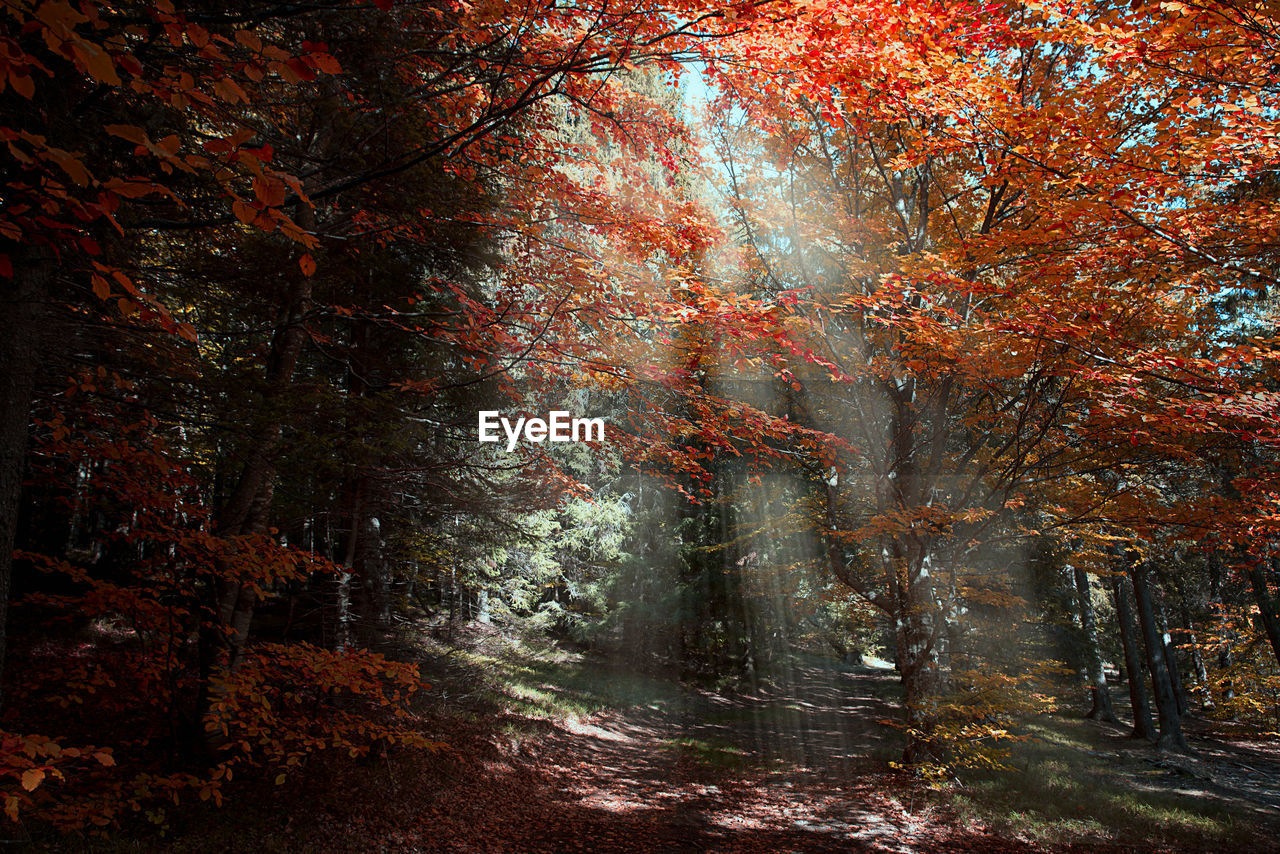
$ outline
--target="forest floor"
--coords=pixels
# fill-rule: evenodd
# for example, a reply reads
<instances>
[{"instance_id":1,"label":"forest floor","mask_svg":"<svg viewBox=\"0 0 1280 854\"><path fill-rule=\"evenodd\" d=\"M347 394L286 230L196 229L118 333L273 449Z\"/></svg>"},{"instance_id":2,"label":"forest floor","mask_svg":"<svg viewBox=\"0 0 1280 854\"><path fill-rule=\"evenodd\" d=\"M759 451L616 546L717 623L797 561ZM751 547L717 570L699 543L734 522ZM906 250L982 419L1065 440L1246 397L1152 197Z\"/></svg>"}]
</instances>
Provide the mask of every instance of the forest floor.
<instances>
[{"instance_id":1,"label":"forest floor","mask_svg":"<svg viewBox=\"0 0 1280 854\"><path fill-rule=\"evenodd\" d=\"M222 811L201 804L174 810L163 838L150 833L121 834L89 848L114 851L735 852L1121 852L1280 851L1280 744L1224 739L1192 721L1194 756L1163 754L1127 739L1125 728L1065 717L1042 716L1027 723L1032 740L1017 744L1005 770L968 775L942 789L929 788L891 766L902 745L889 721L899 716L899 688L892 672L801 660L757 690L712 691L546 646L533 647L484 631L455 646L435 645L425 653L424 672L435 681L422 717L429 736L450 742L451 750L433 756L397 750L363 762L318 761L283 787L247 784Z\"/></svg>"}]
</instances>

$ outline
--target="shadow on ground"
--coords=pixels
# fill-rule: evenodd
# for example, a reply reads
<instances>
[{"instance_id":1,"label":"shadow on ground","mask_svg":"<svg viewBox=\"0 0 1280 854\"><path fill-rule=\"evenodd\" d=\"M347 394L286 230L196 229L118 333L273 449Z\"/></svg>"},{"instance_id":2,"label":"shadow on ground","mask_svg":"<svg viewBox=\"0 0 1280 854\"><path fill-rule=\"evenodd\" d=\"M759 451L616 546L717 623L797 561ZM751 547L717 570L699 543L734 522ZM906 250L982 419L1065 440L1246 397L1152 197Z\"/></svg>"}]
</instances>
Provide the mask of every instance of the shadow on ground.
<instances>
[{"instance_id":1,"label":"shadow on ground","mask_svg":"<svg viewBox=\"0 0 1280 854\"><path fill-rule=\"evenodd\" d=\"M173 812L164 839L151 830L78 847L105 851L422 852L894 852L1280 852L1274 781L1280 778L1274 745L1227 742L1196 731L1197 757L1171 757L1124 738L1125 729L1061 716L1029 721L1035 740L1022 743L1004 770L966 776L962 787L935 792L889 766L901 753L901 740L890 722L900 716L898 683L891 672L798 661L757 690L713 692L558 650L532 651L495 643L486 648L443 651L428 663L436 685L422 711L423 732L453 745L444 755L396 748L361 764L340 758L316 759L283 788L245 782L227 811L196 805Z\"/></svg>"}]
</instances>

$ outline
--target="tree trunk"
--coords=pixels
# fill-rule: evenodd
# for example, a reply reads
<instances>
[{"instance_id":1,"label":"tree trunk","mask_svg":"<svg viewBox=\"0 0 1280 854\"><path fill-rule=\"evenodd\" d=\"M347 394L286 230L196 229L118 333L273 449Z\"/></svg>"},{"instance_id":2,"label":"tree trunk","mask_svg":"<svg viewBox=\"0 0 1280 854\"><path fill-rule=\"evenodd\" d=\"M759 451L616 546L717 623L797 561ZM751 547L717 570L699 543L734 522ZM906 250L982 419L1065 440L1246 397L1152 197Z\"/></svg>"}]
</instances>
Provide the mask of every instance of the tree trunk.
<instances>
[{"instance_id":1,"label":"tree trunk","mask_svg":"<svg viewBox=\"0 0 1280 854\"><path fill-rule=\"evenodd\" d=\"M342 512L346 522L346 529L342 539L342 551L338 562L340 569L334 583L334 626L332 634L335 652L345 652L352 647L352 604L351 587L355 575L354 568L363 530L365 479L358 475L344 483L342 491L344 498Z\"/></svg>"},{"instance_id":2,"label":"tree trunk","mask_svg":"<svg viewBox=\"0 0 1280 854\"><path fill-rule=\"evenodd\" d=\"M1157 624L1147 569L1139 560L1131 562L1130 575L1133 585L1139 620L1145 642L1147 662L1152 681L1160 730L1157 742L1158 747L1184 751L1188 749L1182 729L1178 706L1165 655L1163 643Z\"/></svg>"},{"instance_id":3,"label":"tree trunk","mask_svg":"<svg viewBox=\"0 0 1280 854\"><path fill-rule=\"evenodd\" d=\"M1230 649L1224 649L1219 652L1218 659L1218 664L1220 670L1227 671L1234 665L1234 658ZM1222 696L1224 701L1229 702L1234 701L1235 697L1234 686L1234 680L1228 679L1224 682ZM1236 714L1233 712L1230 720L1236 720Z\"/></svg>"},{"instance_id":4,"label":"tree trunk","mask_svg":"<svg viewBox=\"0 0 1280 854\"><path fill-rule=\"evenodd\" d=\"M897 673L900 682L905 682L905 668L902 655L902 647L900 641L899 633L897 629L896 621L889 620L884 629L884 633L888 638L892 653L892 660L895 673Z\"/></svg>"},{"instance_id":5,"label":"tree trunk","mask_svg":"<svg viewBox=\"0 0 1280 854\"><path fill-rule=\"evenodd\" d=\"M1158 593L1153 593L1153 601L1158 626L1160 630L1162 650L1170 677L1170 681L1177 705L1179 715L1185 717L1189 712L1189 707L1179 665L1177 661L1176 648L1172 638L1162 598Z\"/></svg>"},{"instance_id":6,"label":"tree trunk","mask_svg":"<svg viewBox=\"0 0 1280 854\"><path fill-rule=\"evenodd\" d=\"M216 531L221 537L264 533L268 528L274 493L275 468L274 461L282 442L285 416L283 400L291 385L294 371L307 336L304 320L311 307L311 279L296 273L290 284L286 304L283 308L280 325L273 341L266 374L267 389L264 404L266 417L231 496L218 513ZM232 628L224 641L218 643L218 656L230 667L238 665L257 599L247 586L223 576L218 582L217 594L220 623L224 629Z\"/></svg>"},{"instance_id":7,"label":"tree trunk","mask_svg":"<svg viewBox=\"0 0 1280 854\"><path fill-rule=\"evenodd\" d=\"M944 690L954 690L956 672L969 669L972 663L969 659L964 643L966 626L962 618L963 611L958 604L959 597L956 585L954 567L950 567L950 575L945 604L941 607L945 620L943 639L945 647L941 652L941 662Z\"/></svg>"},{"instance_id":8,"label":"tree trunk","mask_svg":"<svg viewBox=\"0 0 1280 854\"><path fill-rule=\"evenodd\" d=\"M361 620L371 640L376 639L390 627L392 610L392 575L386 558L381 519L373 514L379 503L370 502L370 511L365 514L364 526L357 554L357 576L362 579Z\"/></svg>"},{"instance_id":9,"label":"tree trunk","mask_svg":"<svg viewBox=\"0 0 1280 854\"><path fill-rule=\"evenodd\" d=\"M1209 682L1207 670L1192 623L1190 614L1184 603L1182 609L1183 627L1187 635L1189 647L1196 683L1196 689L1200 696L1201 710L1207 710L1214 708L1214 703L1212 695L1209 689Z\"/></svg>"},{"instance_id":10,"label":"tree trunk","mask_svg":"<svg viewBox=\"0 0 1280 854\"><path fill-rule=\"evenodd\" d=\"M1247 573L1254 596L1259 609L1261 623L1271 645L1276 659L1280 663L1280 618L1277 614L1277 606L1269 591L1266 574L1265 563L1261 559L1248 563Z\"/></svg>"},{"instance_id":11,"label":"tree trunk","mask_svg":"<svg viewBox=\"0 0 1280 854\"><path fill-rule=\"evenodd\" d=\"M1090 581L1087 574L1082 567L1073 568L1080 617L1086 645L1086 667L1092 703L1091 708L1086 717L1113 723L1117 722L1113 709L1098 648L1095 617L1091 599Z\"/></svg>"},{"instance_id":12,"label":"tree trunk","mask_svg":"<svg viewBox=\"0 0 1280 854\"><path fill-rule=\"evenodd\" d=\"M1154 741L1156 736L1143 676L1144 671L1135 634L1128 582L1123 575L1112 575L1111 584L1125 657L1125 666L1134 721L1131 737Z\"/></svg>"},{"instance_id":13,"label":"tree trunk","mask_svg":"<svg viewBox=\"0 0 1280 854\"><path fill-rule=\"evenodd\" d=\"M345 600L349 615L354 591L355 627L360 644L367 646L376 640L380 629L385 629L390 623L390 582L388 568L382 557L382 535L380 517L383 506L383 492L377 473L377 458L360 467L357 477L361 496L360 512L350 519L356 547L344 564ZM376 388L380 380L376 348L371 342L372 325L367 319L355 318L351 323L347 354L346 387L350 403L346 408L345 432L349 435L360 435L362 430L367 430L367 416L356 402L368 396L371 385ZM351 636L349 631L345 639L349 644Z\"/></svg>"},{"instance_id":14,"label":"tree trunk","mask_svg":"<svg viewBox=\"0 0 1280 854\"><path fill-rule=\"evenodd\" d=\"M6 243L3 247L12 257L14 276L3 286L0 313L4 318L4 328L0 335L0 709L5 701L3 671L7 639L7 617L12 571L12 562L27 452L30 414L37 367L41 363L43 318L55 265L53 252L45 249L28 248L24 251Z\"/></svg>"},{"instance_id":15,"label":"tree trunk","mask_svg":"<svg viewBox=\"0 0 1280 854\"><path fill-rule=\"evenodd\" d=\"M904 579L903 590L904 600L898 625L898 646L902 660L902 679L905 690L906 719L908 732L904 760L909 765L933 762L941 758L934 734L937 716L936 701L943 688L943 677L938 646L939 638L945 627L933 593L929 561L924 559L911 578Z\"/></svg>"},{"instance_id":16,"label":"tree trunk","mask_svg":"<svg viewBox=\"0 0 1280 854\"><path fill-rule=\"evenodd\" d=\"M223 538L265 533L268 529L276 476L274 462L282 442L285 417L284 399L291 385L295 368L308 334L304 324L311 307L312 280L293 268L268 358L265 377L266 387L262 410L253 443L232 493L216 515L214 532ZM218 574L214 586L214 625L206 625L200 633L199 656L200 679L196 720L202 722L210 708L210 679L220 669L236 669L241 659L256 605L256 595L248 584L237 581L227 559L217 561ZM296 220L305 229L315 229L312 209L303 206Z\"/></svg>"},{"instance_id":17,"label":"tree trunk","mask_svg":"<svg viewBox=\"0 0 1280 854\"><path fill-rule=\"evenodd\" d=\"M1215 551L1212 556L1210 567L1210 595L1209 599L1211 610L1216 606L1219 635L1222 639L1217 658L1218 669L1227 673L1234 664L1230 645L1235 637L1228 618L1222 594L1222 584L1225 573L1225 566L1220 553ZM1235 699L1234 685L1230 677L1222 681L1222 700L1229 704ZM1235 719L1234 712L1231 719Z\"/></svg>"},{"instance_id":18,"label":"tree trunk","mask_svg":"<svg viewBox=\"0 0 1280 854\"><path fill-rule=\"evenodd\" d=\"M941 758L934 734L936 727L936 699L939 689L939 669L936 653L923 647L930 633L924 620L907 620L900 633L902 646L907 652L904 656L903 684L905 689L907 743L904 752L904 762L909 765L917 765L936 761Z\"/></svg>"}]
</instances>

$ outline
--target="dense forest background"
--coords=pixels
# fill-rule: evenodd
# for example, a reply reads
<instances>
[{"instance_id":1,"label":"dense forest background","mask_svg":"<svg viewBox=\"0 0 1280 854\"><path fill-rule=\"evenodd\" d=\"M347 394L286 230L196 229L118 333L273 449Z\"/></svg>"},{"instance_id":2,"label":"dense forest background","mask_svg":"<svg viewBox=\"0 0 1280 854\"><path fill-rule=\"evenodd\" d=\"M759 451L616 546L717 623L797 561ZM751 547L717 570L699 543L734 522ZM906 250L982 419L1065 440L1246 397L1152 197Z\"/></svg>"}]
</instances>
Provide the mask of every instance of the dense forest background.
<instances>
[{"instance_id":1,"label":"dense forest background","mask_svg":"<svg viewBox=\"0 0 1280 854\"><path fill-rule=\"evenodd\" d=\"M365 762L398 750L444 764L458 741L446 731L441 659L486 632L730 696L794 683L802 667L879 667L898 682L891 764L922 785L953 786L970 770L998 771L1038 719L1052 712L1120 724L1146 749L1189 753L1188 730L1269 740L1280 730L1280 456L1276 266L1280 244L1280 9L1262 0L979 2L836 0L498 2L123 2L5 0L0 45L0 657L0 785L8 834L26 840L168 822L162 804L230 801L239 784L313 779L330 754ZM607 422L605 441L478 443L480 411L535 418L557 409Z\"/></svg>"}]
</instances>

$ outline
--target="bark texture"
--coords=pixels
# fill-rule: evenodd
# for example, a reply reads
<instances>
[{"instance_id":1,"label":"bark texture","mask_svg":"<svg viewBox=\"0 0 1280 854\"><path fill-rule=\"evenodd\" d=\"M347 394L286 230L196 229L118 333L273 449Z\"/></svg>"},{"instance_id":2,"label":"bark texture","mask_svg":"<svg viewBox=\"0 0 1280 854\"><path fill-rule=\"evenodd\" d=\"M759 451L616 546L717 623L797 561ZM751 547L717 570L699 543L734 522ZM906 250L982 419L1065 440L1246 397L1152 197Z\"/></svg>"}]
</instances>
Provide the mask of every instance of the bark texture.
<instances>
[{"instance_id":1,"label":"bark texture","mask_svg":"<svg viewBox=\"0 0 1280 854\"><path fill-rule=\"evenodd\" d=\"M1145 643L1147 663L1152 682L1159 724L1158 747L1184 751L1188 749L1182 728L1178 705L1165 654L1163 641L1158 627L1148 569L1139 561L1132 561L1130 568L1139 621Z\"/></svg>"},{"instance_id":2,"label":"bark texture","mask_svg":"<svg viewBox=\"0 0 1280 854\"><path fill-rule=\"evenodd\" d=\"M1111 584L1123 646L1130 698L1134 721L1131 736L1153 741L1157 738L1143 675L1145 671L1135 633L1133 610L1130 600L1129 582L1123 575L1112 575Z\"/></svg>"},{"instance_id":3,"label":"bark texture","mask_svg":"<svg viewBox=\"0 0 1280 854\"><path fill-rule=\"evenodd\" d=\"M1250 563L1247 572L1252 590L1259 609L1261 622L1278 662L1280 662L1280 616L1278 616L1276 603L1269 591L1264 561L1257 560Z\"/></svg>"},{"instance_id":4,"label":"bark texture","mask_svg":"<svg viewBox=\"0 0 1280 854\"><path fill-rule=\"evenodd\" d=\"M0 286L0 314L4 319L4 328L0 335L0 709L5 701L3 671L7 639L7 614L11 588L12 562L27 452L30 415L37 367L41 360L44 316L55 266L52 250L30 248L25 251L14 251L5 245L14 260L14 277Z\"/></svg>"},{"instance_id":5,"label":"bark texture","mask_svg":"<svg viewBox=\"0 0 1280 854\"><path fill-rule=\"evenodd\" d=\"M1085 641L1085 661L1091 699L1091 708L1085 717L1111 722L1117 722L1114 712L1098 647L1095 615L1092 604L1090 584L1088 574L1080 567L1073 568L1079 613Z\"/></svg>"}]
</instances>

